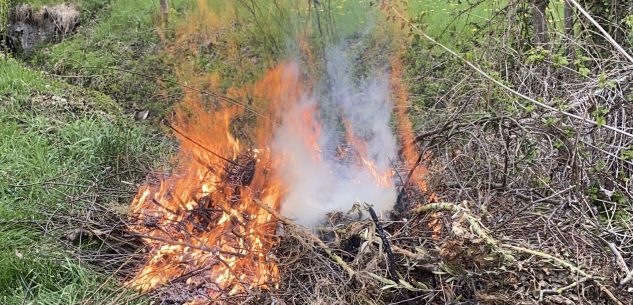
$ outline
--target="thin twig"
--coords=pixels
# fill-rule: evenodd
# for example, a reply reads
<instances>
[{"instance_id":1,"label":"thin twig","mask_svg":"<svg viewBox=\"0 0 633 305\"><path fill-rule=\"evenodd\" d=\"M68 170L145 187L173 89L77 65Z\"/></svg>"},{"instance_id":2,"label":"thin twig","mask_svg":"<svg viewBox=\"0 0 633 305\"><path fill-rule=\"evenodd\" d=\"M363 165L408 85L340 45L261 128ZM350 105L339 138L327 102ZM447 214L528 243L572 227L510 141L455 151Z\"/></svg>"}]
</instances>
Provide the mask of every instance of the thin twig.
<instances>
[{"instance_id":1,"label":"thin twig","mask_svg":"<svg viewBox=\"0 0 633 305\"><path fill-rule=\"evenodd\" d=\"M592 275L588 273L576 266L564 260L546 253L526 248L504 244L502 244L502 248L503 247L522 253L537 256L546 259L554 261L560 265L568 269L572 272L577 274L585 278L590 279L600 288L600 290L606 294L612 302L618 305L623 305L623 303L617 299L609 289L605 286L596 278Z\"/></svg>"},{"instance_id":2,"label":"thin twig","mask_svg":"<svg viewBox=\"0 0 633 305\"><path fill-rule=\"evenodd\" d=\"M376 229L381 239L387 255L387 267L390 278L394 281L399 281L398 276L395 269L395 260L390 243L382 226L373 208L369 205L368 210L370 215L376 226Z\"/></svg>"},{"instance_id":3,"label":"thin twig","mask_svg":"<svg viewBox=\"0 0 633 305\"><path fill-rule=\"evenodd\" d=\"M617 43L611 35L591 16L577 1L573 0L565 0L572 4L592 23L617 50L628 60L633 63L633 57L627 53L621 45Z\"/></svg>"},{"instance_id":4,"label":"thin twig","mask_svg":"<svg viewBox=\"0 0 633 305\"><path fill-rule=\"evenodd\" d=\"M566 116L603 128L613 131L631 138L633 138L633 134L618 128L605 124L601 124L591 119L587 118L561 110L538 101L528 96L513 89L499 81L483 70L451 49L447 47L428 35L408 19L399 11L392 7L394 13L420 35L434 44L439 46L446 51L466 64L482 76L495 84L517 96L522 98L538 106L554 112L560 113Z\"/></svg>"},{"instance_id":5,"label":"thin twig","mask_svg":"<svg viewBox=\"0 0 633 305\"><path fill-rule=\"evenodd\" d=\"M193 139L175 127L169 124L166 124L167 128L168 127L181 136L192 143L196 145L215 156L220 159L239 167L244 167L244 166L232 160L226 158L208 148L197 141Z\"/></svg>"},{"instance_id":6,"label":"thin twig","mask_svg":"<svg viewBox=\"0 0 633 305\"><path fill-rule=\"evenodd\" d=\"M544 300L544 296L549 295L560 295L564 293L566 291L579 285L579 284L584 282L588 280L590 278L583 278L579 280L578 280L567 286L562 287L554 289L544 289L540 291L539 296L539 301L541 302Z\"/></svg>"},{"instance_id":7,"label":"thin twig","mask_svg":"<svg viewBox=\"0 0 633 305\"><path fill-rule=\"evenodd\" d=\"M190 248L199 250L211 253L211 254L216 255L219 253L226 255L230 255L238 257L246 257L245 254L229 251L224 250L217 248L212 248L205 246L200 246L185 242L182 242L174 240L159 237L140 234L134 234L135 236L146 239L154 240L170 244L188 247Z\"/></svg>"}]
</instances>

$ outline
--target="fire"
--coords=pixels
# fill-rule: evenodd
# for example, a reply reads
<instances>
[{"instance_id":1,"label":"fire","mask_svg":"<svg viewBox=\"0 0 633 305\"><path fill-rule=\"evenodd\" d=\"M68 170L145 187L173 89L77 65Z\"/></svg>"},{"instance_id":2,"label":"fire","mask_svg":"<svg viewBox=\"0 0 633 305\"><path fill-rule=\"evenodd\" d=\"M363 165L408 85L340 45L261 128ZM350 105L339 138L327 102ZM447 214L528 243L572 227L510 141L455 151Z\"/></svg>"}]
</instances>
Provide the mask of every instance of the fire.
<instances>
[{"instance_id":1,"label":"fire","mask_svg":"<svg viewBox=\"0 0 633 305\"><path fill-rule=\"evenodd\" d=\"M401 56L396 55L391 59L392 77L391 81L392 91L396 100L396 106L395 110L397 121L397 128L402 147L402 156L408 169L414 169L411 175L411 181L421 192L426 192L428 188L425 177L429 172L423 164L418 164L419 154L415 145L416 143L412 125L408 116L409 100L407 89L401 80L403 72ZM423 159L429 158L426 155Z\"/></svg>"},{"instance_id":2,"label":"fire","mask_svg":"<svg viewBox=\"0 0 633 305\"><path fill-rule=\"evenodd\" d=\"M361 156L361 160L365 167L369 172L371 176L375 179L377 185L387 188L393 186L393 181L394 171L392 170L380 171L375 163Z\"/></svg>"},{"instance_id":3,"label":"fire","mask_svg":"<svg viewBox=\"0 0 633 305\"><path fill-rule=\"evenodd\" d=\"M279 208L283 193L281 184L274 174L275 161L268 147L272 133L271 126L273 119L269 117L261 118L257 130L269 130L258 134L252 146L260 148L247 148L231 132L232 122L245 112L245 108L240 106L225 106L213 112L208 112L201 104L193 92L187 92L182 104L177 108L173 126L180 143L179 158L181 162L178 173L166 178L158 186L148 185L142 187L130 206L130 214L136 222L130 228L142 237L148 248L148 261L130 282L131 286L141 290L150 290L185 276L188 284L203 287L211 300L222 295L240 293L252 287L265 289L275 287L279 277L279 271L275 261L268 256L274 243L273 237L276 226L272 216L255 203L256 200L275 209ZM291 100L296 87L285 86L298 75L279 75L291 70L285 64L267 74L260 83L253 87L255 96L268 99L272 105L280 105ZM262 91L257 88L270 88Z\"/></svg>"},{"instance_id":4,"label":"fire","mask_svg":"<svg viewBox=\"0 0 633 305\"><path fill-rule=\"evenodd\" d=\"M423 162L429 161L430 157L428 154L420 156L420 155L415 145L416 141L414 134L412 125L408 115L409 103L409 96L406 87L401 80L403 75L403 71L401 59L401 55L397 54L391 59L392 75L391 84L393 93L396 100L396 112L398 134L402 147L402 156L405 162L406 168L410 170L409 175L409 181L415 185L417 189L424 193L427 197L428 202L437 202L437 195L434 193L428 193L428 186L426 180L428 174L428 170ZM439 238L442 231L442 227L437 214L432 214L429 226L433 233L434 238Z\"/></svg>"},{"instance_id":5,"label":"fire","mask_svg":"<svg viewBox=\"0 0 633 305\"><path fill-rule=\"evenodd\" d=\"M426 154L421 156L416 146L416 139L412 123L409 116L410 103L407 85L402 81L404 74L402 59L406 50L399 46L399 50L391 58L391 91L396 103L395 111L398 137L401 143L401 155L406 167L409 171L409 182L416 186L417 189L424 193L428 192L427 178L428 174L428 170L424 162L430 161L430 155ZM399 24L392 23L390 28L391 34L403 40L407 39L406 33ZM426 200L433 202L437 201L436 194L431 192ZM401 45L408 45L406 42Z\"/></svg>"},{"instance_id":6,"label":"fire","mask_svg":"<svg viewBox=\"0 0 633 305\"><path fill-rule=\"evenodd\" d=\"M222 11L211 9L205 1L199 0L195 9L190 12L186 22L179 24L174 37L170 39L159 27L158 32L175 67L178 79L187 86L183 87L184 97L178 106L171 124L180 143L179 164L175 173L156 184L149 184L140 188L130 207L129 213L133 222L129 228L142 237L147 249L147 261L127 284L144 292L179 280L203 292L206 299L201 303L211 303L222 296L240 293L252 288L274 288L279 279L279 271L275 261L268 255L274 244L273 237L276 225L270 214L261 208L255 200L278 210L283 194L282 184L274 175L276 161L268 148L275 119L274 109L258 119L251 139L242 139L234 135L234 122L248 115L245 107L225 102L219 107L217 100L209 100L209 96L190 88L217 90L220 79L217 73L209 73L196 68L201 46L218 45L220 34L233 24L232 5L225 6ZM268 72L256 85L228 89L226 95L242 102L247 96L266 101L272 108L292 100L297 88L298 75L286 75L287 65L282 65ZM239 52L226 50L232 60ZM238 47L229 41L229 49Z\"/></svg>"},{"instance_id":7,"label":"fire","mask_svg":"<svg viewBox=\"0 0 633 305\"><path fill-rule=\"evenodd\" d=\"M346 140L356 151L358 155L359 166L364 168L373 178L378 186L386 188L393 187L393 178L395 174L394 170L390 168L380 170L374 161L372 161L367 157L368 151L365 141L354 134L353 127L349 120L344 120L343 124L345 127Z\"/></svg>"},{"instance_id":8,"label":"fire","mask_svg":"<svg viewBox=\"0 0 633 305\"><path fill-rule=\"evenodd\" d=\"M367 196L385 201L395 200L394 171L389 163L378 159L368 146L367 134L357 134L351 121L343 119L340 129L342 141L334 149L322 143L325 132L332 132L332 126L325 126L316 96L312 96L312 79L303 79L297 63L282 63L271 69L256 83L228 88L224 95L231 99L220 102L190 88L209 88L218 91L219 75L197 70L194 61L176 62L178 78L189 86L183 88L184 98L176 108L171 124L180 146L178 167L172 175L165 177L158 183L142 186L130 206L131 230L141 237L147 248L147 260L128 284L144 292L175 282L183 282L203 294L188 304L220 303L221 298L246 292L252 289L271 289L278 286L280 271L274 258L270 254L275 244L276 221L260 204L266 205L276 210L293 195L299 195L294 202L308 205L302 188L293 189L288 177L299 179L309 176L325 187L352 190L370 186ZM173 44L165 40L167 52L175 59L196 57L199 41L213 41L215 32L221 31L228 17L205 8L203 1L199 1L199 7L191 22L178 29ZM338 180L327 180L340 174L337 170L354 172L343 186L337 185ZM285 177L281 173L290 163L313 167L303 167ZM345 198L335 198L350 206L357 194L349 191ZM385 111L383 126L388 126L389 111ZM281 129L292 137L277 138ZM328 193L318 189L310 189L317 194ZM247 107L238 104L249 100ZM308 198L317 203L320 198Z\"/></svg>"},{"instance_id":9,"label":"fire","mask_svg":"<svg viewBox=\"0 0 633 305\"><path fill-rule=\"evenodd\" d=\"M316 107L310 107L301 111L301 117L302 119L298 127L305 136L307 143L314 153L313 155L317 160L321 160L321 155L322 151L319 143L319 138L321 135L321 125L317 123L316 118L315 120Z\"/></svg>"},{"instance_id":10,"label":"fire","mask_svg":"<svg viewBox=\"0 0 633 305\"><path fill-rule=\"evenodd\" d=\"M135 221L131 229L142 237L148 249L148 261L130 282L130 286L146 291L162 286L178 279L185 279L187 284L203 287L209 300L246 291L251 288L271 289L279 281L279 271L275 261L269 255L274 243L273 237L276 226L273 218L256 201L278 210L287 188L276 175L276 169L287 159L297 157L287 153L273 154L270 147L278 113L283 113L296 106L303 96L304 85L299 79L298 65L290 63L281 65L269 71L257 84L240 89L231 89L236 99L245 94L269 101L269 116L260 116L251 148L243 143L232 134L232 123L247 111L243 106L224 106L210 113L201 103L197 94L188 90L183 101L177 108L172 125L180 144L179 159L181 163L176 174L165 178L160 184L143 186L131 204L130 214ZM318 140L322 130L317 107L303 108L294 124L306 147L313 152L314 162L321 162L321 150ZM393 170L382 171L368 158L364 143L348 130L349 141L358 156L358 167L365 169L380 187L393 187Z\"/></svg>"}]
</instances>

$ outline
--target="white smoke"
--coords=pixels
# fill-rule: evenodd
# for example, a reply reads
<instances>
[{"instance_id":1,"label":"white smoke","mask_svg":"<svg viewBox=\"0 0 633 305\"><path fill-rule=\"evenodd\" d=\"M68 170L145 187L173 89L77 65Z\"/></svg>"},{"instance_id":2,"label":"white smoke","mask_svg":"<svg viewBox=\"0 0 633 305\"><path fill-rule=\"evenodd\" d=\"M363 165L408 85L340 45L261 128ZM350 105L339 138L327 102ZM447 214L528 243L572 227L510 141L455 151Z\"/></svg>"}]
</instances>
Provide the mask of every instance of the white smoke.
<instances>
[{"instance_id":1,"label":"white smoke","mask_svg":"<svg viewBox=\"0 0 633 305\"><path fill-rule=\"evenodd\" d=\"M352 63L341 47L331 47L326 55L327 79L323 81L321 90L315 90L286 112L282 118L282 124L275 132L273 147L273 152L284 157L283 166L277 170L288 190L281 209L282 214L306 226L314 226L323 220L326 213L333 211L348 211L356 201L371 203L377 211L387 211L394 205L397 194L394 186L379 186L367 167L362 165L354 151L366 150L365 158L374 163L379 172L383 173L391 170L391 161L396 159L396 141L389 124L392 106L389 96L389 77L384 69L375 69L365 78L359 80L353 78ZM306 113L312 113L321 129L318 139L320 150L303 137L314 132L317 127L306 117ZM346 128L350 128L356 139L360 139L364 147L351 147L346 138ZM340 152L347 150L347 154Z\"/></svg>"}]
</instances>

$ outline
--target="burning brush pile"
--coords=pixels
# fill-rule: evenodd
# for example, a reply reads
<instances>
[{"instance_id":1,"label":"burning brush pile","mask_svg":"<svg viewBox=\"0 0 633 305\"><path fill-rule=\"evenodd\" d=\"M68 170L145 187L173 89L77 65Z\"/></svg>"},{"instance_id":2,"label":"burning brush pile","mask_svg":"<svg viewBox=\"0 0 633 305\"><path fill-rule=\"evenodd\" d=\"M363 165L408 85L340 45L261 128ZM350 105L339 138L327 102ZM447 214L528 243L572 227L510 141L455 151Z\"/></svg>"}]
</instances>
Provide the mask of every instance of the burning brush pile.
<instances>
[{"instance_id":1,"label":"burning brush pile","mask_svg":"<svg viewBox=\"0 0 633 305\"><path fill-rule=\"evenodd\" d=\"M244 293L253 288L268 289L275 288L279 281L279 270L271 253L276 225L272 215L259 205L265 205L278 210L283 195L282 185L274 171L277 162L267 144L275 118L263 118L258 128L261 132L255 139L252 147L247 147L234 137L231 131L233 120L243 113L245 108L240 106L230 106L211 112L200 104L195 93L189 91L178 110L172 127L181 143L181 167L178 173L163 180L157 185L148 185L140 189L131 206L130 213L135 222L132 227L144 240L148 248L148 261L128 284L141 290L152 290L162 286L185 287L168 291L165 299L173 303L204 304L224 298L229 295ZM266 92L262 98L270 98L275 103L296 95L294 85L284 86L280 73L287 69L283 66L270 72L259 86L274 86L284 92ZM296 79L282 79L288 82L298 82L297 75L288 75Z\"/></svg>"},{"instance_id":2,"label":"burning brush pile","mask_svg":"<svg viewBox=\"0 0 633 305\"><path fill-rule=\"evenodd\" d=\"M232 90L226 100L235 104L215 106L202 106L200 94L189 90L177 111L171 126L180 143L179 168L175 174L141 188L130 208L131 230L141 237L147 247L147 261L129 282L130 286L146 292L162 287L160 294L165 303L204 304L242 302L255 296L254 291L269 291L270 299L278 291L292 263L275 255L274 248L287 247L292 235L306 241L335 257L339 256L329 250L323 241L303 227L314 228L323 223L339 224L362 220L366 203L373 204L372 212L386 212L395 204L397 195L394 183L396 142L390 127L389 77L386 73L358 84L351 84L351 66L340 49L333 49L328 56L329 88L320 88L311 80L302 80L299 65L293 63L283 64L268 72L259 82L248 88ZM234 135L241 118L254 114L258 117L252 136L243 141ZM247 95L268 103L269 109L265 116L236 103ZM349 245L351 252L359 250L358 240ZM332 232L325 232L322 237L336 239ZM345 214L353 206L355 211Z\"/></svg>"},{"instance_id":3,"label":"burning brush pile","mask_svg":"<svg viewBox=\"0 0 633 305\"><path fill-rule=\"evenodd\" d=\"M129 230L142 239L146 250L144 262L127 282L128 286L154 295L164 304L434 304L457 303L461 300L491 304L531 304L537 300L556 300L559 295L582 284L586 298L607 300L615 304L622 304L601 278L557 256L494 238L481 219L469 209L470 203L438 203L426 184L428 155L417 152L411 125L406 116L406 90L399 81L402 71L398 59L390 61L391 69L377 68L360 80L352 77L352 66L343 47L332 47L326 53L325 80L316 80L302 74L300 65L295 63L282 64L269 71L256 84L228 90L227 94L207 103L200 92L186 89L184 99L177 109L171 127L180 142L179 167L173 174L141 188L131 205ZM396 119L396 137L390 123L393 112ZM239 102L250 100L248 107Z\"/></svg>"}]
</instances>

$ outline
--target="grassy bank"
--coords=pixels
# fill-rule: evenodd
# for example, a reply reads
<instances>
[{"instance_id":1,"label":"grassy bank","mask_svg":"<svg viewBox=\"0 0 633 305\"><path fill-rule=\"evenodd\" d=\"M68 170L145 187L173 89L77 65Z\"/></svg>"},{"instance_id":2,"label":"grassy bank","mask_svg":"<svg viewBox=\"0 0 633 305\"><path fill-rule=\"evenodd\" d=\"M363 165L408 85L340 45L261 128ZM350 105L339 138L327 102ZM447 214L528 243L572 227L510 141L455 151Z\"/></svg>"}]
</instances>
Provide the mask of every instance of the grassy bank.
<instances>
[{"instance_id":1,"label":"grassy bank","mask_svg":"<svg viewBox=\"0 0 633 305\"><path fill-rule=\"evenodd\" d=\"M135 191L133 185L142 179L148 168L153 167L167 149L166 142L149 127L137 124L127 119L114 101L104 94L69 85L52 79L12 59L0 61L0 287L0 304L107 304L113 296L126 294L114 279L105 277L94 266L81 261L79 255L70 250L83 247L96 247L95 241L76 241L68 236L78 228L51 227L50 223L64 222L59 215L84 215L87 210L97 205L114 210L128 204ZM103 188L114 188L119 192L104 192ZM70 249L65 243L73 245Z\"/></svg>"},{"instance_id":2,"label":"grassy bank","mask_svg":"<svg viewBox=\"0 0 633 305\"><path fill-rule=\"evenodd\" d=\"M158 35L155 28L158 4L151 1L72 1L82 12L81 26L76 34L58 44L43 46L27 59L28 64L9 58L0 62L0 304L130 304L143 302L121 286L120 279L111 275L117 263L108 264L108 242L86 233L91 224L103 221L93 213L116 215L110 218L124 218L127 206L136 191L136 184L141 182L149 170L159 168L171 148L169 143L155 128L132 120L130 115L138 110L150 110L152 116L159 117L165 112L172 99L169 86L159 87L155 78L139 77L139 73L169 78L171 71L161 61ZM36 7L54 3L58 1L26 1ZM128 73L106 69L110 67L132 71ZM172 14L177 15L178 2L169 1L176 4Z\"/></svg>"},{"instance_id":3,"label":"grassy bank","mask_svg":"<svg viewBox=\"0 0 633 305\"><path fill-rule=\"evenodd\" d=\"M168 111L170 105L180 97L178 87L168 82L174 80L172 69L163 62L161 42L158 31L161 16L158 1L112 1L108 3L101 1L73 1L82 13L82 24L74 35L57 44L43 46L27 59L33 67L49 72L65 82L101 92L111 97L127 112L149 110L151 118L158 120ZM185 1L170 1L170 19L176 20L180 11L185 7ZM34 1L39 5L46 4L53 1ZM166 79L161 83L156 79Z\"/></svg>"}]
</instances>

